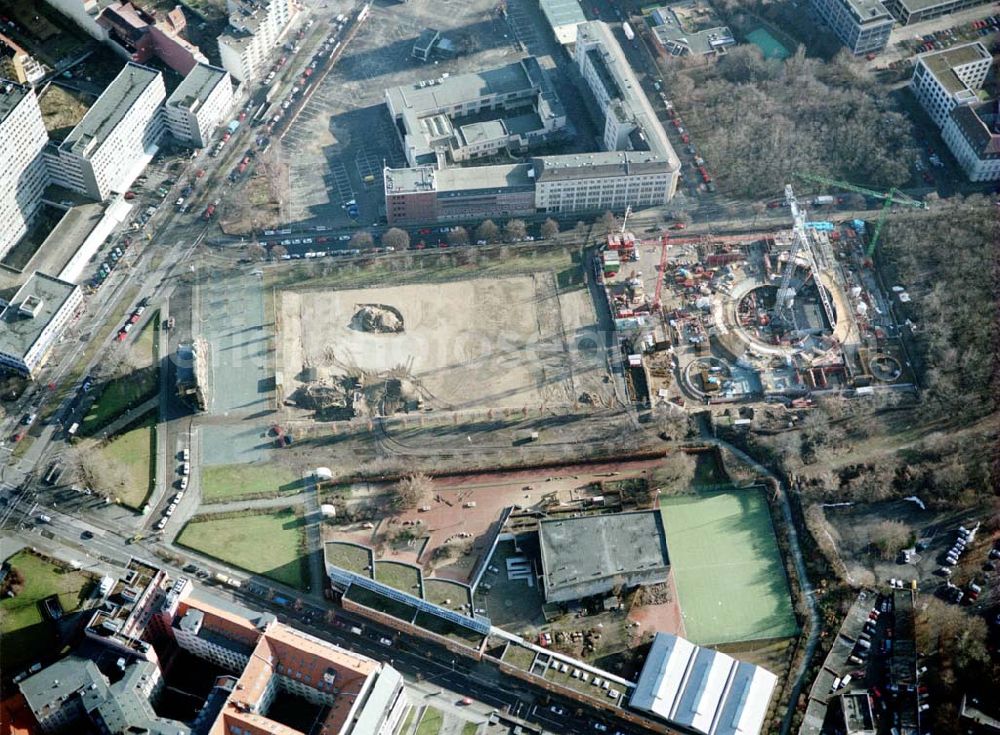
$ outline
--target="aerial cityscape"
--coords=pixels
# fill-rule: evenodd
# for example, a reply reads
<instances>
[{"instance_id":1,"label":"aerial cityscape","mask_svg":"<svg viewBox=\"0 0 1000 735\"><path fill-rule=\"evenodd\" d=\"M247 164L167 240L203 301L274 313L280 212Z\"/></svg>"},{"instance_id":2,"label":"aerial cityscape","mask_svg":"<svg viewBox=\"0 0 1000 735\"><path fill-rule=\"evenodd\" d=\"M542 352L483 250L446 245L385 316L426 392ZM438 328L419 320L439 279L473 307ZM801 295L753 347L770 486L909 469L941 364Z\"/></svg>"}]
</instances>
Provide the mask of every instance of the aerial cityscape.
<instances>
[{"instance_id":1,"label":"aerial cityscape","mask_svg":"<svg viewBox=\"0 0 1000 735\"><path fill-rule=\"evenodd\" d=\"M0 735L1000 735L1000 5L978 0L0 0Z\"/></svg>"}]
</instances>

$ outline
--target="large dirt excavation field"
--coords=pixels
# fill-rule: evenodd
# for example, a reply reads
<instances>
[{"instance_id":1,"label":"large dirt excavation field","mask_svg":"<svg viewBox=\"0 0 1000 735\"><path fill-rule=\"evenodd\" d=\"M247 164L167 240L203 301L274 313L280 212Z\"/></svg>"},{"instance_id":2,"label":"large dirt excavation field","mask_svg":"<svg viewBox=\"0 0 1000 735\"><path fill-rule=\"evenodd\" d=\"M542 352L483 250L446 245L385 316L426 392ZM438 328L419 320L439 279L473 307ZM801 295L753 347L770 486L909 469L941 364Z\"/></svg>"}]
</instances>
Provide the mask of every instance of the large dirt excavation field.
<instances>
[{"instance_id":1,"label":"large dirt excavation field","mask_svg":"<svg viewBox=\"0 0 1000 735\"><path fill-rule=\"evenodd\" d=\"M276 295L277 300L285 397L302 385L304 367L315 368L321 380L363 373L404 375L416 387L425 407L448 410L483 408L550 407L571 405L582 399L601 406L612 400L610 383L606 383L604 339L596 330L594 309L584 289L559 295L553 273L541 273L525 276L349 290L285 290ZM354 317L364 305L382 305L396 309L404 322L401 333L364 332Z\"/></svg>"}]
</instances>

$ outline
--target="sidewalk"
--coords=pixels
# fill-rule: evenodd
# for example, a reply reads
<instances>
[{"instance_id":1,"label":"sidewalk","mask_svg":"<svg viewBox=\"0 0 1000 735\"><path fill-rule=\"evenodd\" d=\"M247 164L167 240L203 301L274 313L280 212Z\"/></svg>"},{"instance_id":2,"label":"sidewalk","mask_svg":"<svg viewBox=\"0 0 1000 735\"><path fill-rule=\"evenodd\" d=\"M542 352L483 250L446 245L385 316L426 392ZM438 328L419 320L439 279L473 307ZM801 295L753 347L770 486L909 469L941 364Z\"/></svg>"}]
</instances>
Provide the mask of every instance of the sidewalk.
<instances>
[{"instance_id":1,"label":"sidewalk","mask_svg":"<svg viewBox=\"0 0 1000 735\"><path fill-rule=\"evenodd\" d=\"M105 427L99 433L99 438L105 439L111 436L143 415L159 406L160 399L159 392L157 395L149 399L138 406L128 411L120 416Z\"/></svg>"}]
</instances>

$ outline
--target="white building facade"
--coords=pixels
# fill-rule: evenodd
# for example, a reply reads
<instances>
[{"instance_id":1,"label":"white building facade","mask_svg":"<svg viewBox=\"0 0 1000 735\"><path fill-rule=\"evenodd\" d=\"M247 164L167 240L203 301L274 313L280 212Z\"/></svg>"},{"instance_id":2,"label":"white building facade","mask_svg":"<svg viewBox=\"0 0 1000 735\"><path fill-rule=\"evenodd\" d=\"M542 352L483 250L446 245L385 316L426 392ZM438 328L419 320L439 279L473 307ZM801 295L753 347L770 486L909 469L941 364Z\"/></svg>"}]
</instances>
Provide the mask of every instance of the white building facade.
<instances>
[{"instance_id":1,"label":"white building facade","mask_svg":"<svg viewBox=\"0 0 1000 735\"><path fill-rule=\"evenodd\" d=\"M292 0L226 0L229 14L229 25L224 33L218 37L219 51L223 67L236 79L241 82L249 81L261 76L261 72L269 60L270 54L291 21L293 14Z\"/></svg>"},{"instance_id":2,"label":"white building facade","mask_svg":"<svg viewBox=\"0 0 1000 735\"><path fill-rule=\"evenodd\" d=\"M978 102L977 90L981 88L992 63L992 57L981 42L973 42L941 51L919 55L910 84L911 89L921 104L938 127L944 127L951 112L956 106Z\"/></svg>"},{"instance_id":3,"label":"white building facade","mask_svg":"<svg viewBox=\"0 0 1000 735\"><path fill-rule=\"evenodd\" d=\"M29 223L41 204L41 198L48 181L43 152L48 140L48 135L42 119L38 101L32 88L0 79L0 259L4 256L26 232Z\"/></svg>"},{"instance_id":4,"label":"white building facade","mask_svg":"<svg viewBox=\"0 0 1000 735\"><path fill-rule=\"evenodd\" d=\"M942 137L970 181L975 182L1000 181L1000 100L993 100L982 104L959 106L952 110L942 130Z\"/></svg>"},{"instance_id":5,"label":"white building facade","mask_svg":"<svg viewBox=\"0 0 1000 735\"><path fill-rule=\"evenodd\" d=\"M125 191L155 152L164 129L161 107L166 97L162 74L156 70L129 62L66 139L59 146L50 146L46 153L46 160L52 181L99 201L107 200L112 193Z\"/></svg>"},{"instance_id":6,"label":"white building facade","mask_svg":"<svg viewBox=\"0 0 1000 735\"><path fill-rule=\"evenodd\" d=\"M167 101L165 109L167 128L178 141L201 147L207 146L212 135L232 109L234 102L233 84L229 73L224 69L200 63L189 73Z\"/></svg>"},{"instance_id":7,"label":"white building facade","mask_svg":"<svg viewBox=\"0 0 1000 735\"><path fill-rule=\"evenodd\" d=\"M81 289L75 285L35 271L0 312L0 366L30 377L35 377L83 301Z\"/></svg>"}]
</instances>

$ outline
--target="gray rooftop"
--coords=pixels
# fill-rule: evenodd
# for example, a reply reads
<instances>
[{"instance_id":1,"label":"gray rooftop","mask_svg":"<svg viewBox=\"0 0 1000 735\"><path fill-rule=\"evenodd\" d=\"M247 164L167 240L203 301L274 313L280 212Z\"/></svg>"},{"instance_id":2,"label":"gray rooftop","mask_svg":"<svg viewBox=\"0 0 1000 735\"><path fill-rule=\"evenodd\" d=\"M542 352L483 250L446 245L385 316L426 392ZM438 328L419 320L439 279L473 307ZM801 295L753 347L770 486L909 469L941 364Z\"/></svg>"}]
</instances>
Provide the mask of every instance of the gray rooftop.
<instances>
[{"instance_id":1,"label":"gray rooftop","mask_svg":"<svg viewBox=\"0 0 1000 735\"><path fill-rule=\"evenodd\" d=\"M463 74L426 80L421 88L421 82L386 89L386 94L391 100L393 110L411 109L417 116L424 116L491 95L502 95L530 90L534 86L520 61L504 66L479 72Z\"/></svg>"},{"instance_id":2,"label":"gray rooftop","mask_svg":"<svg viewBox=\"0 0 1000 735\"><path fill-rule=\"evenodd\" d=\"M27 280L16 293L9 304L0 313L0 351L12 355L23 357L35 343L45 328L78 287L73 284L36 271ZM27 301L28 307L33 307L34 317L21 312L21 308Z\"/></svg>"},{"instance_id":3,"label":"gray rooftop","mask_svg":"<svg viewBox=\"0 0 1000 735\"><path fill-rule=\"evenodd\" d=\"M532 188L534 184L530 175L531 165L523 163L468 167L450 167L437 172L438 190L443 193L458 190L512 188Z\"/></svg>"},{"instance_id":4,"label":"gray rooftop","mask_svg":"<svg viewBox=\"0 0 1000 735\"><path fill-rule=\"evenodd\" d=\"M386 195L405 193L413 193L437 191L437 172L433 166L420 166L418 167L394 169L385 168L383 177Z\"/></svg>"},{"instance_id":5,"label":"gray rooftop","mask_svg":"<svg viewBox=\"0 0 1000 735\"><path fill-rule=\"evenodd\" d=\"M542 521L539 525L539 535L546 590L554 590L608 577L655 570L666 570L669 563L666 540L660 513L652 510Z\"/></svg>"},{"instance_id":6,"label":"gray rooftop","mask_svg":"<svg viewBox=\"0 0 1000 735\"><path fill-rule=\"evenodd\" d=\"M680 162L660 122L621 48L608 25L598 20L579 25L577 29L577 44L596 42L600 45L604 66L613 79L622 100L629 109L637 125L643 130L650 151L668 163L671 169L680 169Z\"/></svg>"},{"instance_id":7,"label":"gray rooftop","mask_svg":"<svg viewBox=\"0 0 1000 735\"><path fill-rule=\"evenodd\" d=\"M952 95L968 89L967 85L959 78L953 69L992 57L981 42L972 42L940 51L930 52L919 56L919 62L924 64L946 90Z\"/></svg>"},{"instance_id":8,"label":"gray rooftop","mask_svg":"<svg viewBox=\"0 0 1000 735\"><path fill-rule=\"evenodd\" d=\"M227 75L226 70L206 64L199 63L188 74L167 101L167 105L193 110L206 101L220 83L224 81Z\"/></svg>"},{"instance_id":9,"label":"gray rooftop","mask_svg":"<svg viewBox=\"0 0 1000 735\"><path fill-rule=\"evenodd\" d=\"M861 25L874 22L883 22L887 20L894 20L892 15L886 9L881 0L846 0L846 5L851 13Z\"/></svg>"},{"instance_id":10,"label":"gray rooftop","mask_svg":"<svg viewBox=\"0 0 1000 735\"><path fill-rule=\"evenodd\" d=\"M694 55L703 55L715 52L719 48L734 44L735 40L729 28L723 25L710 9L695 0L684 3L677 3L653 11L652 18L654 23L653 32L659 42L676 55L681 50Z\"/></svg>"},{"instance_id":11,"label":"gray rooftop","mask_svg":"<svg viewBox=\"0 0 1000 735\"><path fill-rule=\"evenodd\" d=\"M129 62L105 90L80 122L60 145L60 149L85 157L90 153L92 141L99 146L121 121L135 102L161 75L158 71L135 63Z\"/></svg>"},{"instance_id":12,"label":"gray rooftop","mask_svg":"<svg viewBox=\"0 0 1000 735\"><path fill-rule=\"evenodd\" d=\"M609 151L601 152L571 154L537 157L532 159L536 180L544 182L629 175L650 174L662 173L671 167L668 160L649 151Z\"/></svg>"},{"instance_id":13,"label":"gray rooftop","mask_svg":"<svg viewBox=\"0 0 1000 735\"><path fill-rule=\"evenodd\" d=\"M158 717L148 699L142 692L149 678L157 675L157 664L142 659L129 665L121 679L107 688L99 687L86 690L83 696L84 707L89 713L97 712L106 724L118 732L134 732L146 735L188 735L191 731L189 727L178 721Z\"/></svg>"},{"instance_id":14,"label":"gray rooftop","mask_svg":"<svg viewBox=\"0 0 1000 735\"><path fill-rule=\"evenodd\" d=\"M34 675L27 678L18 685L32 710L39 711L47 704L57 702L93 685L97 688L106 687L106 681L94 662L74 655L69 656L56 662Z\"/></svg>"},{"instance_id":15,"label":"gray rooftop","mask_svg":"<svg viewBox=\"0 0 1000 735\"><path fill-rule=\"evenodd\" d=\"M540 0L539 6L553 28L568 25L576 25L587 20L578 0Z\"/></svg>"},{"instance_id":16,"label":"gray rooftop","mask_svg":"<svg viewBox=\"0 0 1000 735\"><path fill-rule=\"evenodd\" d=\"M31 88L6 79L0 78L0 123L2 123L7 117L29 93Z\"/></svg>"}]
</instances>

